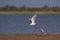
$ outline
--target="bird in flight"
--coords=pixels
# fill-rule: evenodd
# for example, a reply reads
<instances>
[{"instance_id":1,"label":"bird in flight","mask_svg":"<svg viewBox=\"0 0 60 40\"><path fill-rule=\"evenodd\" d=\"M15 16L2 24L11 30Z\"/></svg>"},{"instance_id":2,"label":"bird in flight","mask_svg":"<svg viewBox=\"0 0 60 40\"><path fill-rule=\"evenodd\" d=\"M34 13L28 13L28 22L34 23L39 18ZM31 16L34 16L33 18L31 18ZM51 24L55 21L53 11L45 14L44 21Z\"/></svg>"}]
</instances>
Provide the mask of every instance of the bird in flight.
<instances>
[{"instance_id":1,"label":"bird in flight","mask_svg":"<svg viewBox=\"0 0 60 40\"><path fill-rule=\"evenodd\" d=\"M36 25L36 18L37 14L36 14L31 18L29 19L31 23L28 25L34 25L32 26Z\"/></svg>"}]
</instances>

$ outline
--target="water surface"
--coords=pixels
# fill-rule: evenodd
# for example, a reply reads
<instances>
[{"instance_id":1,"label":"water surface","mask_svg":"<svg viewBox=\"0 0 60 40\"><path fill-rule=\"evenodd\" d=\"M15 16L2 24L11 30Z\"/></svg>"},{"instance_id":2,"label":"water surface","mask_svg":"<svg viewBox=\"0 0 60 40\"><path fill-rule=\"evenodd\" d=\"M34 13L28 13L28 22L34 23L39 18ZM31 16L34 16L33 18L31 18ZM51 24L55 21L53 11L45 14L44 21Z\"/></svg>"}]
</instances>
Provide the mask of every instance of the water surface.
<instances>
[{"instance_id":1,"label":"water surface","mask_svg":"<svg viewBox=\"0 0 60 40\"><path fill-rule=\"evenodd\" d=\"M0 34L37 34L41 33L40 30L40 28L43 28L44 29L46 33L60 33L60 14L38 14L36 20L37 25L35 26L30 26L29 23L29 18L30 18L35 14L23 14L17 15L19 14L16 14L12 15L0 15Z\"/></svg>"}]
</instances>

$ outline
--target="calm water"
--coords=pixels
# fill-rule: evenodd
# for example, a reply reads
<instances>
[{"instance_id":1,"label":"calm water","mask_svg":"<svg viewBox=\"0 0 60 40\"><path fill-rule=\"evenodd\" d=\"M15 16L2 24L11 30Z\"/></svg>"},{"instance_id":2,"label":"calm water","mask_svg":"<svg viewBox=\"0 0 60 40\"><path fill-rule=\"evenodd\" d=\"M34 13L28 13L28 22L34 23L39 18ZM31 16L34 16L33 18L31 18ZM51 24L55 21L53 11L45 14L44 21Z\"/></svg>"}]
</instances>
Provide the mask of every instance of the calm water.
<instances>
[{"instance_id":1,"label":"calm water","mask_svg":"<svg viewBox=\"0 0 60 40\"><path fill-rule=\"evenodd\" d=\"M27 14L23 15L21 14L19 15L0 15L0 34L37 34L41 33L40 30L40 28L43 28L44 29L46 33L60 33L60 14L38 14L36 20L37 25L35 26L30 26L29 23L29 18L30 18L35 14Z\"/></svg>"}]
</instances>

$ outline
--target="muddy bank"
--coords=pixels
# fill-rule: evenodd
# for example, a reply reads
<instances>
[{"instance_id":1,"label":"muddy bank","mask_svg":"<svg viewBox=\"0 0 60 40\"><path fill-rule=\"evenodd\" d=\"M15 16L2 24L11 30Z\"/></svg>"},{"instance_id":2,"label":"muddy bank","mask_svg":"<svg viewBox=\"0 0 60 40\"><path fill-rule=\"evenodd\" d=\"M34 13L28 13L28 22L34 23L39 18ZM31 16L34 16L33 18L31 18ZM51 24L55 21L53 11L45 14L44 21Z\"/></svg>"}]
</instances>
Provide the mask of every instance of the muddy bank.
<instances>
[{"instance_id":1,"label":"muddy bank","mask_svg":"<svg viewBox=\"0 0 60 40\"><path fill-rule=\"evenodd\" d=\"M40 34L36 35L38 34L0 34L0 40L60 40L60 34L45 34L47 35Z\"/></svg>"}]
</instances>

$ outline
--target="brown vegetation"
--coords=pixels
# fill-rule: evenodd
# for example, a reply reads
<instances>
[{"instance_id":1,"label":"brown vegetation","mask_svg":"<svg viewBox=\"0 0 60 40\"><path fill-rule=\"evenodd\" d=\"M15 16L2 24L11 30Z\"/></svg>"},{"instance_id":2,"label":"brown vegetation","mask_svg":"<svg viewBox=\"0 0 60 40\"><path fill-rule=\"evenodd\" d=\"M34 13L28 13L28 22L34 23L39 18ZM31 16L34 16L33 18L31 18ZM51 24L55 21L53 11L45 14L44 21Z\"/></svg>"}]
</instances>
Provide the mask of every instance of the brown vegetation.
<instances>
[{"instance_id":1,"label":"brown vegetation","mask_svg":"<svg viewBox=\"0 0 60 40\"><path fill-rule=\"evenodd\" d=\"M56 12L52 11L0 11L0 14L60 14L60 11Z\"/></svg>"}]
</instances>

